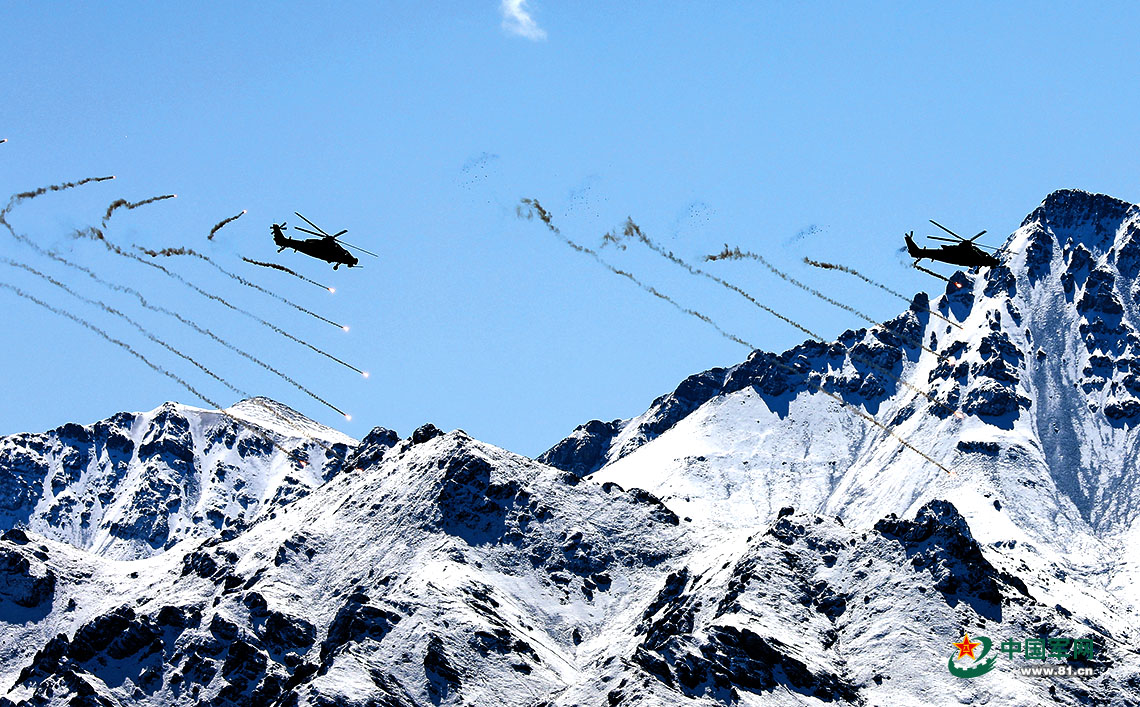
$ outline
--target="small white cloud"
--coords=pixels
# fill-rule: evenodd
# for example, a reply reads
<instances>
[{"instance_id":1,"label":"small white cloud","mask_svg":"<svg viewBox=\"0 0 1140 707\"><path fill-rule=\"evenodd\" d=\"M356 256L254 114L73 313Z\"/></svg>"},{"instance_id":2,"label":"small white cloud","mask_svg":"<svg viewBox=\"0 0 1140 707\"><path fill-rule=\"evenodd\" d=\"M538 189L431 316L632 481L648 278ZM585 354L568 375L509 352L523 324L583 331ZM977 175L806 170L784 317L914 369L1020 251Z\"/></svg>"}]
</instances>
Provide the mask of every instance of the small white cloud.
<instances>
[{"instance_id":1,"label":"small white cloud","mask_svg":"<svg viewBox=\"0 0 1140 707\"><path fill-rule=\"evenodd\" d=\"M526 9L527 0L502 0L500 10L503 18L502 23L503 29L511 33L534 41L545 40L547 36L546 32L538 26Z\"/></svg>"}]
</instances>

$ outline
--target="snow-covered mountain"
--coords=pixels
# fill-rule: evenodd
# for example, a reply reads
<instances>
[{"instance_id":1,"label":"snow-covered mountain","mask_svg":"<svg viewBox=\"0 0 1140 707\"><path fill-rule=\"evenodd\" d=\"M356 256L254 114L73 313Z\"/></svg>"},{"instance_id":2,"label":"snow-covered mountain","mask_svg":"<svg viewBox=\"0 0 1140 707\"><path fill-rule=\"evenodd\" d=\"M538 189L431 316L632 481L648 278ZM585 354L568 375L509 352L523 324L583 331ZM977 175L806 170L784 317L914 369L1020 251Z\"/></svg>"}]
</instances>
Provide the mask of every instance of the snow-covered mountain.
<instances>
[{"instance_id":1,"label":"snow-covered mountain","mask_svg":"<svg viewBox=\"0 0 1140 707\"><path fill-rule=\"evenodd\" d=\"M154 411L0 440L0 693L0 704L462 705L865 704L1140 704L1138 457L1140 208L1102 195L1063 190L1050 195L1010 238L1007 264L983 273L957 274L938 299L917 296L910 310L878 328L848 332L829 345L806 343L780 355L756 351L743 364L694 375L636 419L583 425L536 461L425 424L406 439L379 427L359 443L264 398L211 412L168 403ZM1001 641L1091 640L1092 652L1071 662L1096 676L1030 677L1015 668L1041 663L999 654ZM996 667L975 678L957 677L946 664L964 633L992 638ZM844 406L852 406L890 429L873 425Z\"/></svg>"},{"instance_id":2,"label":"snow-covered mountain","mask_svg":"<svg viewBox=\"0 0 1140 707\"><path fill-rule=\"evenodd\" d=\"M68 424L50 432L0 438L0 520L5 528L19 527L103 556L118 559L136 559L168 550L181 539L210 537L223 530L237 532L271 508L304 495L336 474L355 440L313 422L286 407L264 398L253 398L220 413L169 403L149 413L122 413L91 425Z\"/></svg>"}]
</instances>

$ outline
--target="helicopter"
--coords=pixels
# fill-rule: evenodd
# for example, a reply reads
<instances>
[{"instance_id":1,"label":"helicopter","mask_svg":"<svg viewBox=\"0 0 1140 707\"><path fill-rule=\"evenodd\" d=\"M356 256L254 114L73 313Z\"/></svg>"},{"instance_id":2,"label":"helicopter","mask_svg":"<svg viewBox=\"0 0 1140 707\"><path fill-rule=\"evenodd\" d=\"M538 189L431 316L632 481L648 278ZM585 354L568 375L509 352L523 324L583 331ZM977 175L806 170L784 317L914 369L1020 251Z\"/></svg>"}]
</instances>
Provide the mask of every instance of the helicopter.
<instances>
[{"instance_id":1,"label":"helicopter","mask_svg":"<svg viewBox=\"0 0 1140 707\"><path fill-rule=\"evenodd\" d=\"M350 253L344 246L348 246L374 257L379 257L370 251L338 240L348 229L344 229L335 234L329 234L298 212L293 212L300 218L313 227L316 231L294 226L296 230L315 236L317 238L303 239L293 239L286 236L283 230L287 222L270 225L274 242L281 253L286 247L332 264L335 271L342 263L350 267L358 265L359 259Z\"/></svg>"},{"instance_id":2,"label":"helicopter","mask_svg":"<svg viewBox=\"0 0 1140 707\"><path fill-rule=\"evenodd\" d=\"M917 246L913 239L913 231L904 236L908 254L915 259L915 265L924 258L965 267L992 267L1001 264L996 256L985 252L983 248L1000 253L1002 249L985 246L975 243L976 239L986 233L985 229L967 240L935 221L929 220L934 225L953 236L955 240L938 236L926 236L932 240L950 243L937 248L924 248Z\"/></svg>"}]
</instances>

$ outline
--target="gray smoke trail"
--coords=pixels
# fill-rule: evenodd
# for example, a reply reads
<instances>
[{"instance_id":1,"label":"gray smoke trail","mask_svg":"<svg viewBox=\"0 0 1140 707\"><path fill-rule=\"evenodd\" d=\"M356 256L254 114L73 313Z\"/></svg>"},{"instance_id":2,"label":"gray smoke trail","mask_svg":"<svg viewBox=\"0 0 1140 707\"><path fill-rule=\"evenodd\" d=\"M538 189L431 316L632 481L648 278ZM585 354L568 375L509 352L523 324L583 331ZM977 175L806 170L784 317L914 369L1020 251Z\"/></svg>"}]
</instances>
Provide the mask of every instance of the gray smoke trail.
<instances>
[{"instance_id":1,"label":"gray smoke trail","mask_svg":"<svg viewBox=\"0 0 1140 707\"><path fill-rule=\"evenodd\" d=\"M12 209L21 202L37 197L49 191L61 191L84 185L89 183L106 181L115 179L114 175L105 177L97 177L85 178L75 182L67 182L38 188L30 191L22 192L13 195L6 206L0 212L0 220L3 220Z\"/></svg>"},{"instance_id":2,"label":"gray smoke trail","mask_svg":"<svg viewBox=\"0 0 1140 707\"><path fill-rule=\"evenodd\" d=\"M580 245L563 235L552 222L550 215L535 199L523 198L517 210L518 216L530 220L536 212L549 231L576 251L588 255L612 272L626 277L645 289L649 289L632 276L616 268L600 257L595 251ZM880 422L871 415L845 401L841 396L826 390L820 385L811 381L809 377L805 376L805 384L817 391L831 397L842 407L874 425L896 439L901 444L946 473L952 473L949 469L915 447L892 429ZM661 296L682 311L696 316L712 326L725 337L756 350L754 345L726 332L706 317L690 310L684 308L669 298ZM782 368L797 376L802 373L795 368L772 358L771 363ZM755 302L752 298L738 289L733 288Z\"/></svg>"},{"instance_id":3,"label":"gray smoke trail","mask_svg":"<svg viewBox=\"0 0 1140 707\"><path fill-rule=\"evenodd\" d=\"M62 263L85 272L98 281L106 282L96 276L93 272L86 268L70 262L53 252L47 251L42 248L28 237L17 233L7 221L6 217L13 207L28 199L34 198L49 191L60 191L72 188L93 182L99 182L116 179L114 175L104 177L95 177L82 179L76 182L70 182L42 187L30 191L17 193L10 197L8 204L0 212L0 222L16 240L21 242L27 245L37 252ZM269 370L273 372L324 404L335 410L340 411L329 403L278 371L236 348L223 341L210 333L209 335L231 348L236 352L241 353L255 362L259 363ZM267 439L272 445L280 450L291 458L293 458L292 454L286 451L282 448L277 443L262 432L233 417L219 408L219 406L213 405L225 416L241 426L251 430ZM315 351L324 355L363 374L367 378L369 373L356 369L309 344L299 340L285 332L278 329L279 333L285 336L304 344ZM137 295L144 306L147 306L140 293L129 288L111 283L105 283L110 287L124 291L130 291ZM314 441L320 446L324 448L327 453L332 451L318 439L309 436L310 441ZM282 420L288 422L284 417L277 412L270 409L269 411ZM160 267L159 269L176 278L181 279L171 273ZM91 229L96 232L102 240L102 233L95 229ZM184 321L188 321L178 315L170 313ZM262 322L271 328L276 328L267 322ZM351 416L343 413L346 418L351 420ZM148 203L159 198L155 198L142 203ZM197 289L197 288L182 280L187 285ZM301 465L306 463L300 460ZM126 256L127 254L119 252ZM228 303L222 302L228 306Z\"/></svg>"},{"instance_id":4,"label":"gray smoke trail","mask_svg":"<svg viewBox=\"0 0 1140 707\"><path fill-rule=\"evenodd\" d=\"M248 398L252 397L249 393L242 391L201 364L155 336L144 327L131 317L99 300L89 298L76 292L66 285L50 276L45 274L26 264L0 256L0 261L12 267L24 270L50 283L66 292L73 297L87 304L99 307L105 311L124 320L153 342L161 346L177 356L192 364L243 398Z\"/></svg>"},{"instance_id":5,"label":"gray smoke trail","mask_svg":"<svg viewBox=\"0 0 1140 707\"><path fill-rule=\"evenodd\" d=\"M589 248L578 244L563 235L557 227L552 224L549 214L536 200L523 198L521 203L530 209L525 211L520 204L517 210L517 216L531 220L535 211L551 232L576 251L590 256L601 265L615 274L626 278L645 291L667 302L684 313L697 318L712 326L724 337L739 344L753 348L752 345L735 335L727 332L705 315L694 310L684 307L667 295L644 283L628 272L616 268L600 257L598 253Z\"/></svg>"},{"instance_id":6,"label":"gray smoke trail","mask_svg":"<svg viewBox=\"0 0 1140 707\"><path fill-rule=\"evenodd\" d=\"M273 269L287 273L304 281L310 283L328 291L331 293L335 292L334 288L323 285L300 274L284 266L278 264L258 261L243 257L242 260L247 263L262 267Z\"/></svg>"},{"instance_id":7,"label":"gray smoke trail","mask_svg":"<svg viewBox=\"0 0 1140 707\"><path fill-rule=\"evenodd\" d=\"M861 318L874 326L879 326L879 322L860 311L848 305L833 299L781 271L774 266L761 255L746 251L742 251L737 247L730 249L726 243L723 252L713 255L705 256L704 261L752 259L758 261L779 277L799 288L832 305L855 315ZM939 358L938 353L924 345L919 341L895 332L897 336L912 346L918 347ZM630 220L627 224L627 229L632 222Z\"/></svg>"},{"instance_id":8,"label":"gray smoke trail","mask_svg":"<svg viewBox=\"0 0 1140 707\"><path fill-rule=\"evenodd\" d=\"M246 210L242 210L241 212L231 217L225 219L217 223L210 231L208 235L208 240L213 240L215 233L228 224L236 220L246 213Z\"/></svg>"},{"instance_id":9,"label":"gray smoke trail","mask_svg":"<svg viewBox=\"0 0 1140 707\"><path fill-rule=\"evenodd\" d=\"M128 344L112 336L102 329L67 311L53 306L6 282L0 282L0 287L11 291L15 294L36 304L53 313L71 320L125 350L153 370L173 380L198 398L204 401L218 412L236 424L262 437L274 447L293 460L293 455L264 432L233 416L177 375L152 362Z\"/></svg>"},{"instance_id":10,"label":"gray smoke trail","mask_svg":"<svg viewBox=\"0 0 1140 707\"><path fill-rule=\"evenodd\" d=\"M631 219L627 219L624 231L626 237L634 237L655 252L694 275L704 277L739 294L758 307L798 329L819 342L826 344L827 340L791 319L758 302L754 297L739 287L686 262L648 238ZM954 410L930 394L911 384L868 358L849 351L848 355L853 362L860 362L869 368L924 397L934 405L956 414Z\"/></svg>"},{"instance_id":11,"label":"gray smoke trail","mask_svg":"<svg viewBox=\"0 0 1140 707\"><path fill-rule=\"evenodd\" d=\"M226 270L208 257L192 249L183 247L175 248L167 248L156 251L135 245L135 249L151 257L192 256L210 264L219 271L243 285L261 292L278 300L309 316L334 326L347 332L349 327L335 322L294 303L288 299Z\"/></svg>"},{"instance_id":12,"label":"gray smoke trail","mask_svg":"<svg viewBox=\"0 0 1140 707\"><path fill-rule=\"evenodd\" d=\"M117 199L109 205L102 220L103 227L106 227L109 220L114 212L120 208L124 208L131 210L152 203L168 199L176 198L177 194L169 194L149 198L136 202L130 202L124 199Z\"/></svg>"},{"instance_id":13,"label":"gray smoke trail","mask_svg":"<svg viewBox=\"0 0 1140 707\"><path fill-rule=\"evenodd\" d=\"M28 246L38 253L74 270L85 273L96 282L114 291L129 294L137 298L141 306L151 311L157 312L176 319L197 332L213 340L277 376L318 402L342 414L338 408L292 378L258 358L203 328L191 320L178 313L160 306L152 305L134 288L105 280L90 269L67 259L52 251L44 249L29 238L15 232L5 220L0 217L0 224L4 225L14 238ZM283 417L274 411L275 415L284 421L288 421Z\"/></svg>"},{"instance_id":14,"label":"gray smoke trail","mask_svg":"<svg viewBox=\"0 0 1140 707\"><path fill-rule=\"evenodd\" d=\"M282 336L306 347L315 352L368 378L368 373L291 334L279 327L242 308L236 306L219 297L204 290L177 274L158 264L123 249L107 240L100 229L91 227L73 232L73 237L85 237L101 242L109 251L156 269L193 290L197 293L253 320Z\"/></svg>"},{"instance_id":15,"label":"gray smoke trail","mask_svg":"<svg viewBox=\"0 0 1140 707\"><path fill-rule=\"evenodd\" d=\"M912 265L916 269L924 273L932 276L942 280L948 283L951 282L949 278L946 277L919 265L916 263ZM961 286L959 284L959 289Z\"/></svg>"},{"instance_id":16,"label":"gray smoke trail","mask_svg":"<svg viewBox=\"0 0 1140 707\"><path fill-rule=\"evenodd\" d=\"M911 300L898 292L876 281L849 267L839 264L816 261L805 256L803 262L814 267L829 270L834 270L846 273L854 276L893 295L904 302L911 304ZM961 328L960 325L933 311L928 308L923 308L925 312L939 318L956 327Z\"/></svg>"},{"instance_id":17,"label":"gray smoke trail","mask_svg":"<svg viewBox=\"0 0 1140 707\"><path fill-rule=\"evenodd\" d=\"M93 306L97 306L107 312L124 320L150 340L190 363L228 388L243 399L253 398L249 393L239 389L207 368L197 361L179 351L164 341L155 336L136 321L116 308L112 307L101 301L86 297L76 292L66 285L28 265L0 256L0 260L10 266L22 269L49 282L77 299ZM331 409L348 418L348 414L317 396L313 396ZM139 299L145 306L146 302L140 295ZM281 415L276 415L280 418L284 419ZM213 338L218 339L211 334Z\"/></svg>"}]
</instances>

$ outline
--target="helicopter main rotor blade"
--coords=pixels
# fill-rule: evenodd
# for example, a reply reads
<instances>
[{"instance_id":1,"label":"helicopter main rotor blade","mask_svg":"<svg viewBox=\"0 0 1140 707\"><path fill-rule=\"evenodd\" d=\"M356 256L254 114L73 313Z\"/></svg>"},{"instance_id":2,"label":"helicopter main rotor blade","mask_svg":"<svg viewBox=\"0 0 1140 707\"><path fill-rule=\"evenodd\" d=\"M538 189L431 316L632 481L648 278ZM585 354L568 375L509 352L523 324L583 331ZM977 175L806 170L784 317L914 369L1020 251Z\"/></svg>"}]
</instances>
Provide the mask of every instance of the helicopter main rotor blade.
<instances>
[{"instance_id":1,"label":"helicopter main rotor blade","mask_svg":"<svg viewBox=\"0 0 1140 707\"><path fill-rule=\"evenodd\" d=\"M355 245L342 241L337 241L343 245L350 247L377 258L380 256L372 252Z\"/></svg>"},{"instance_id":2,"label":"helicopter main rotor blade","mask_svg":"<svg viewBox=\"0 0 1140 707\"><path fill-rule=\"evenodd\" d=\"M337 233L330 236L334 239L336 239L348 232L348 229L344 229Z\"/></svg>"},{"instance_id":3,"label":"helicopter main rotor blade","mask_svg":"<svg viewBox=\"0 0 1140 707\"><path fill-rule=\"evenodd\" d=\"M967 239L971 242L972 242L987 232L986 230L982 230L977 234L969 239Z\"/></svg>"},{"instance_id":4,"label":"helicopter main rotor blade","mask_svg":"<svg viewBox=\"0 0 1140 707\"><path fill-rule=\"evenodd\" d=\"M327 236L328 234L324 232L321 228L305 217L298 212L293 212L298 216L315 229L320 232L321 235Z\"/></svg>"},{"instance_id":5,"label":"helicopter main rotor blade","mask_svg":"<svg viewBox=\"0 0 1140 707\"><path fill-rule=\"evenodd\" d=\"M300 227L295 226L294 229L304 233L319 237L319 238L323 238L327 237L327 234L319 233Z\"/></svg>"},{"instance_id":6,"label":"helicopter main rotor blade","mask_svg":"<svg viewBox=\"0 0 1140 707\"><path fill-rule=\"evenodd\" d=\"M1004 248L1000 248L979 244L973 244L977 247L986 249L991 250L997 252L1004 252L1005 250Z\"/></svg>"},{"instance_id":7,"label":"helicopter main rotor blade","mask_svg":"<svg viewBox=\"0 0 1140 707\"><path fill-rule=\"evenodd\" d=\"M952 235L960 240L966 240L954 232L942 225L931 219L930 222L939 228L943 230Z\"/></svg>"},{"instance_id":8,"label":"helicopter main rotor blade","mask_svg":"<svg viewBox=\"0 0 1140 707\"><path fill-rule=\"evenodd\" d=\"M937 236L927 236L928 239L956 244L962 242L964 242L960 240L955 240L948 238Z\"/></svg>"}]
</instances>

